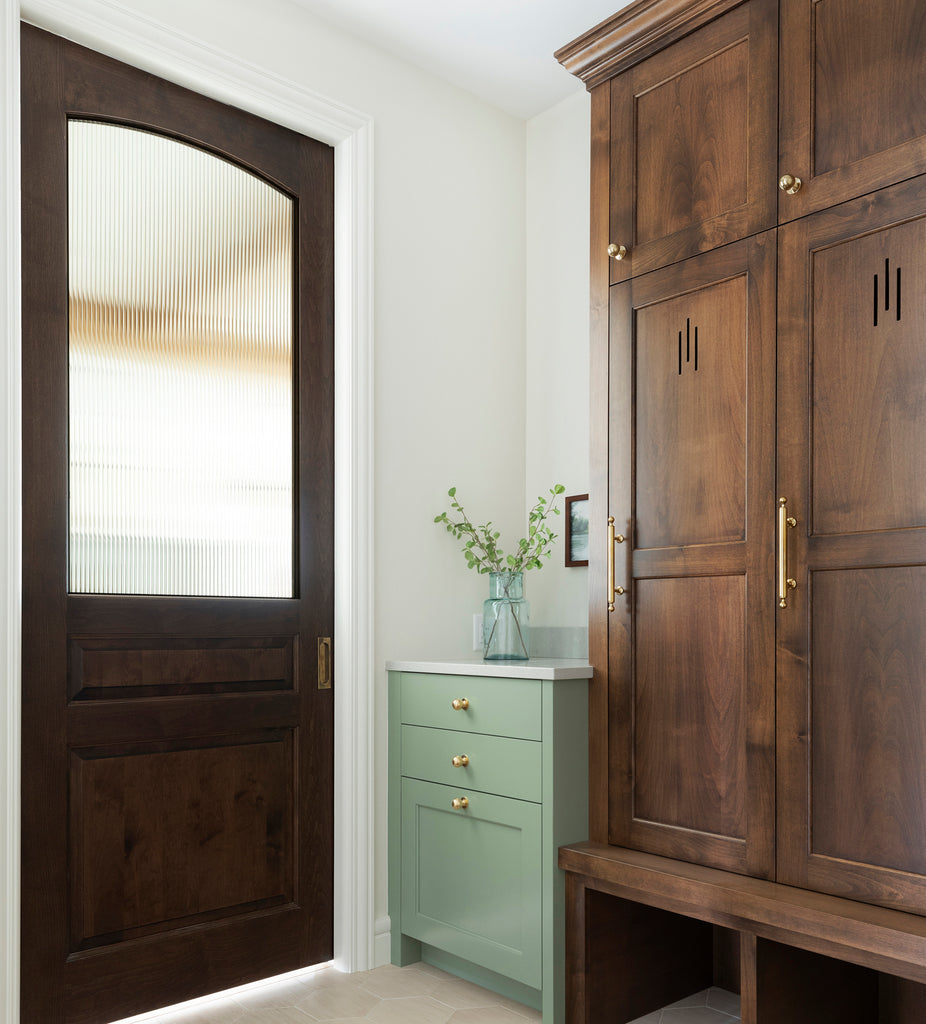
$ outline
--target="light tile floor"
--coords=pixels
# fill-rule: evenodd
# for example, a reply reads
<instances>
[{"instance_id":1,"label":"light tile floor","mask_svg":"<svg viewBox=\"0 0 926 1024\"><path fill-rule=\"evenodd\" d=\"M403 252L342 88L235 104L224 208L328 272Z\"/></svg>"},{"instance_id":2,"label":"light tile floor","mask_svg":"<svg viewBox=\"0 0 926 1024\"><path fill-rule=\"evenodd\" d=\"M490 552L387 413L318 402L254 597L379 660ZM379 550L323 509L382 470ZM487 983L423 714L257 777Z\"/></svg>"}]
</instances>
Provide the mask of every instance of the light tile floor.
<instances>
[{"instance_id":1,"label":"light tile floor","mask_svg":"<svg viewBox=\"0 0 926 1024\"><path fill-rule=\"evenodd\" d=\"M401 969L390 965L363 973L343 974L330 967L237 994L195 1008L172 1010L143 1018L153 1024L341 1024L522 1024L541 1022L541 1013L425 964L415 964ZM632 1024L734 1024L740 1020L740 998L719 988L710 988L639 1019Z\"/></svg>"},{"instance_id":2,"label":"light tile floor","mask_svg":"<svg viewBox=\"0 0 926 1024\"><path fill-rule=\"evenodd\" d=\"M235 994L206 1006L165 1012L145 1019L153 1024L314 1024L460 1024L540 1024L542 1018L539 1012L425 964L415 964L404 968L388 965L368 972L344 974L330 967L245 992Z\"/></svg>"}]
</instances>

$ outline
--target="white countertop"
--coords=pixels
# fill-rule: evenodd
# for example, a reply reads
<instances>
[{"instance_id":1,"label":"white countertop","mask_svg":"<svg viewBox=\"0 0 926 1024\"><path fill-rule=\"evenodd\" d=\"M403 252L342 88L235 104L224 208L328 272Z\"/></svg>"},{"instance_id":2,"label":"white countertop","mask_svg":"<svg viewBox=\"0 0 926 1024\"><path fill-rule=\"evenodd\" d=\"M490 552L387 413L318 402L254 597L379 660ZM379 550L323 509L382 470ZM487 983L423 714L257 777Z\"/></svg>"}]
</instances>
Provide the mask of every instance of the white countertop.
<instances>
[{"instance_id":1,"label":"white countertop","mask_svg":"<svg viewBox=\"0 0 926 1024\"><path fill-rule=\"evenodd\" d=\"M567 679L592 678L593 670L588 661L581 659L534 658L524 661L486 661L481 658L470 659L415 661L395 660L386 662L386 671L409 672L528 679Z\"/></svg>"}]
</instances>

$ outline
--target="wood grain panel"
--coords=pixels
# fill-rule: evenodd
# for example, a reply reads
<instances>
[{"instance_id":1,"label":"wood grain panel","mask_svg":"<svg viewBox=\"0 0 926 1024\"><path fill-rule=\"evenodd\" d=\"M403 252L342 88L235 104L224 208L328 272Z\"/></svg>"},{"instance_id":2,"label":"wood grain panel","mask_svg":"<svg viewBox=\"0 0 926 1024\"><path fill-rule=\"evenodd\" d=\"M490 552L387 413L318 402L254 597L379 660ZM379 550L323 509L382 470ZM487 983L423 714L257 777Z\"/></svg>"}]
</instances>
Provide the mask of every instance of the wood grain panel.
<instances>
[{"instance_id":1,"label":"wood grain panel","mask_svg":"<svg viewBox=\"0 0 926 1024\"><path fill-rule=\"evenodd\" d=\"M636 244L660 238L743 205L746 200L747 150L743 143L748 131L747 92L748 43L740 41L662 82L636 98L635 123L637 127L636 169L637 191L636 218Z\"/></svg>"},{"instance_id":2,"label":"wood grain panel","mask_svg":"<svg viewBox=\"0 0 926 1024\"><path fill-rule=\"evenodd\" d=\"M873 3L869 0L781 0L779 172L801 177L803 187L794 195L779 192L779 224L791 221L922 174L926 169L926 12L921 0L892 0L888 3Z\"/></svg>"},{"instance_id":3,"label":"wood grain panel","mask_svg":"<svg viewBox=\"0 0 926 1024\"><path fill-rule=\"evenodd\" d=\"M72 949L82 949L218 917L287 902L293 897L294 745L292 731L230 740L206 740L171 750L166 743L137 748L84 749L71 751L70 842L75 884L72 890Z\"/></svg>"},{"instance_id":4,"label":"wood grain panel","mask_svg":"<svg viewBox=\"0 0 926 1024\"><path fill-rule=\"evenodd\" d=\"M636 590L637 655L635 677L634 816L641 819L739 839L745 838L746 775L745 640L745 576L639 581Z\"/></svg>"},{"instance_id":5,"label":"wood grain panel","mask_svg":"<svg viewBox=\"0 0 926 1024\"><path fill-rule=\"evenodd\" d=\"M776 218L775 139L777 120L777 81L774 73L777 44L777 4L768 0L748 0L614 78L611 83L611 241L628 249L625 259L610 261L612 285L772 227Z\"/></svg>"},{"instance_id":6,"label":"wood grain panel","mask_svg":"<svg viewBox=\"0 0 926 1024\"><path fill-rule=\"evenodd\" d=\"M746 536L747 278L746 274L636 310L636 541L639 548L738 541Z\"/></svg>"},{"instance_id":7,"label":"wood grain panel","mask_svg":"<svg viewBox=\"0 0 926 1024\"><path fill-rule=\"evenodd\" d=\"M823 174L926 135L926 14L921 0L893 0L889 3L873 3L856 0L816 0L813 7L814 73L814 174Z\"/></svg>"},{"instance_id":8,"label":"wood grain panel","mask_svg":"<svg viewBox=\"0 0 926 1024\"><path fill-rule=\"evenodd\" d=\"M923 471L923 453L926 448L926 349L921 336L926 313L926 218L920 218L817 250L812 261L813 299L812 330L813 533L836 534L926 526L926 475Z\"/></svg>"},{"instance_id":9,"label":"wood grain panel","mask_svg":"<svg viewBox=\"0 0 926 1024\"><path fill-rule=\"evenodd\" d=\"M926 570L923 566L815 572L812 584L812 670L814 680L812 714L812 854L926 874L926 779L921 768L926 762Z\"/></svg>"},{"instance_id":10,"label":"wood grain panel","mask_svg":"<svg viewBox=\"0 0 926 1024\"><path fill-rule=\"evenodd\" d=\"M293 689L294 674L295 637L178 638L124 637L112 638L72 637L69 641L69 683L72 699L95 699L127 697L174 696L189 694Z\"/></svg>"}]
</instances>

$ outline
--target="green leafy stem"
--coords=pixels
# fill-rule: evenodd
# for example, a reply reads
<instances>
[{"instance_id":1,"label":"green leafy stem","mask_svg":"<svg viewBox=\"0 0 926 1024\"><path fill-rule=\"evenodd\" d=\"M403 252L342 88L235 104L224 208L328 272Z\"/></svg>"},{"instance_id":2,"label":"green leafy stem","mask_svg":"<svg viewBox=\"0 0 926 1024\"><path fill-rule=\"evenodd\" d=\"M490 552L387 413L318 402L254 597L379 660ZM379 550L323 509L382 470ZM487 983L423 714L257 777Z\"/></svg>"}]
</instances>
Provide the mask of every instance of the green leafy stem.
<instances>
[{"instance_id":1,"label":"green leafy stem","mask_svg":"<svg viewBox=\"0 0 926 1024\"><path fill-rule=\"evenodd\" d=\"M515 553L505 555L498 543L500 534L490 521L477 526L471 522L463 507L456 499L456 487L451 487L448 492L451 502L451 510L435 516L434 522L443 524L456 539L465 541L462 550L468 566L480 573L510 573L542 568L544 558L549 559L557 535L553 533L547 520L550 515L560 515L560 509L555 506L556 499L566 490L563 485L557 484L549 491L550 499L540 496L528 514L528 535L520 540Z\"/></svg>"}]
</instances>

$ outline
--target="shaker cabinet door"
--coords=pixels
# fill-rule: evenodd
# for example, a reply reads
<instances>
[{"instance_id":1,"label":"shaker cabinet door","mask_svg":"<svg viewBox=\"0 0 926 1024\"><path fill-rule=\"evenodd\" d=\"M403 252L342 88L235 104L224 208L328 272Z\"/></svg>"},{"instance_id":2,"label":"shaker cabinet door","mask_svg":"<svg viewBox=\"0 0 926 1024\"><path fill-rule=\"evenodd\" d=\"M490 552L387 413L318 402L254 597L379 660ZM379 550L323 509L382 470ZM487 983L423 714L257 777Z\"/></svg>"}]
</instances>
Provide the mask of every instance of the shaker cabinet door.
<instances>
[{"instance_id":1,"label":"shaker cabinet door","mask_svg":"<svg viewBox=\"0 0 926 1024\"><path fill-rule=\"evenodd\" d=\"M610 261L612 284L775 226L776 213L775 158L777 114L776 50L777 5L767 0L748 0L733 10L616 77L611 84L611 243L627 251Z\"/></svg>"},{"instance_id":2,"label":"shaker cabinet door","mask_svg":"<svg viewBox=\"0 0 926 1024\"><path fill-rule=\"evenodd\" d=\"M926 915L926 471L926 345L926 177L921 177L780 229L779 490L797 524L787 529L787 573L796 583L778 617L778 881Z\"/></svg>"},{"instance_id":3,"label":"shaker cabinet door","mask_svg":"<svg viewBox=\"0 0 926 1024\"><path fill-rule=\"evenodd\" d=\"M541 851L541 805L407 778L402 781L402 930L408 935L535 988L541 986ZM453 801L467 802L454 808Z\"/></svg>"},{"instance_id":4,"label":"shaker cabinet door","mask_svg":"<svg viewBox=\"0 0 926 1024\"><path fill-rule=\"evenodd\" d=\"M610 381L612 410L610 448L610 507L616 519L615 577L622 590L609 617L609 674L611 737L610 842L736 872L771 877L774 867L774 591L772 553L774 543L775 235L769 232L612 287Z\"/></svg>"},{"instance_id":5,"label":"shaker cabinet door","mask_svg":"<svg viewBox=\"0 0 926 1024\"><path fill-rule=\"evenodd\" d=\"M800 190L792 194L782 191L779 197L779 222L783 223L926 172L926 5L920 0L781 0L781 39L779 176L788 174L801 180Z\"/></svg>"}]
</instances>

